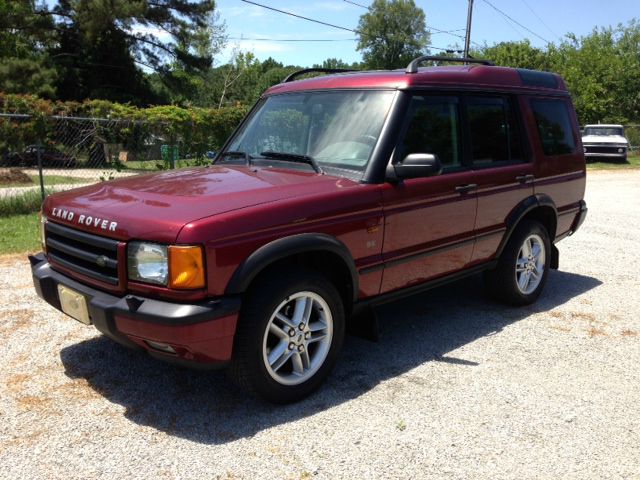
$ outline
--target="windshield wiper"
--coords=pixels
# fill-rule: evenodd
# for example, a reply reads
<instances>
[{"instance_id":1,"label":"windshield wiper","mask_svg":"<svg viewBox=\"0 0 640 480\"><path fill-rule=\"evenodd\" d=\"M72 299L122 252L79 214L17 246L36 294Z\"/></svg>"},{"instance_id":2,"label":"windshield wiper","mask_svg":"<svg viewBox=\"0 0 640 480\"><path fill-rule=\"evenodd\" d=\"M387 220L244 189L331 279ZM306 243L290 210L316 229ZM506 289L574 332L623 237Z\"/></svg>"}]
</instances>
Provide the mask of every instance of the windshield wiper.
<instances>
[{"instance_id":1,"label":"windshield wiper","mask_svg":"<svg viewBox=\"0 0 640 480\"><path fill-rule=\"evenodd\" d=\"M289 161L299 163L304 163L309 165L313 168L315 172L320 174L324 173L318 164L316 160L312 157L307 155L291 153L283 152L277 152L268 150L260 153L261 156L268 158L272 158L280 160Z\"/></svg>"},{"instance_id":2,"label":"windshield wiper","mask_svg":"<svg viewBox=\"0 0 640 480\"><path fill-rule=\"evenodd\" d=\"M221 159L226 156L233 157L244 157L245 163L248 166L252 165L251 164L251 160L253 157L246 152L240 151L226 151L220 154L220 159Z\"/></svg>"}]
</instances>

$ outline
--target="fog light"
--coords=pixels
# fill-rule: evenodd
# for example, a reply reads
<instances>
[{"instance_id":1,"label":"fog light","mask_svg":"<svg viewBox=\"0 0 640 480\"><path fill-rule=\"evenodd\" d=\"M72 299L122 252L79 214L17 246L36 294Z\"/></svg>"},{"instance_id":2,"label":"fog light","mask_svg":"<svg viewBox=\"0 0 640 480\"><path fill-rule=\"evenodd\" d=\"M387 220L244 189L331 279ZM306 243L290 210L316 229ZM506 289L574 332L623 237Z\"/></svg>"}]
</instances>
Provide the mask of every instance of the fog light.
<instances>
[{"instance_id":1,"label":"fog light","mask_svg":"<svg viewBox=\"0 0 640 480\"><path fill-rule=\"evenodd\" d=\"M174 348L167 344L153 341L149 340L145 340L145 343L150 347L155 350L162 351L160 352L166 353L175 354L176 352Z\"/></svg>"}]
</instances>

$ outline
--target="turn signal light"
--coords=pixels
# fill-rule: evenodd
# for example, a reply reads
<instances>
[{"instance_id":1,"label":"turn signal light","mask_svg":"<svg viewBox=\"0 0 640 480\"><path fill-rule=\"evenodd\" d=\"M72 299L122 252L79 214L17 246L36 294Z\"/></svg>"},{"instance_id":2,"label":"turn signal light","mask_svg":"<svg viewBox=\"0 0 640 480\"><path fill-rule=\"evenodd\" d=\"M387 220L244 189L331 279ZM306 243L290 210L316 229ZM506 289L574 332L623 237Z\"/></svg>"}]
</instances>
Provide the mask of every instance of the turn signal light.
<instances>
[{"instance_id":1,"label":"turn signal light","mask_svg":"<svg viewBox=\"0 0 640 480\"><path fill-rule=\"evenodd\" d=\"M191 289L204 288L205 284L205 272L203 262L203 254L201 246L169 246L169 287L177 289Z\"/></svg>"}]
</instances>

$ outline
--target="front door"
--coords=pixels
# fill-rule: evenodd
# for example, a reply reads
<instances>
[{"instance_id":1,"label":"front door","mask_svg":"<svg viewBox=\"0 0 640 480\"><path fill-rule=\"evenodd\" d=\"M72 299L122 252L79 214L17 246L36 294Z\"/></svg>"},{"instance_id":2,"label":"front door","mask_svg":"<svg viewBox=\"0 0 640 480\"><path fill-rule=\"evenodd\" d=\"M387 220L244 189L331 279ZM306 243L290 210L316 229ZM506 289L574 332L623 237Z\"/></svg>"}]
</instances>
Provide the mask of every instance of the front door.
<instances>
[{"instance_id":1,"label":"front door","mask_svg":"<svg viewBox=\"0 0 640 480\"><path fill-rule=\"evenodd\" d=\"M406 180L397 184L386 184L383 188L383 204L385 215L385 227L383 251L384 269L381 294L429 280L463 268L470 263L473 249L477 199L472 170L463 164L461 117L459 99L455 96L414 95L411 100L407 120L394 154L393 162L400 162L410 153L428 153L438 155L443 165L442 175Z\"/></svg>"}]
</instances>

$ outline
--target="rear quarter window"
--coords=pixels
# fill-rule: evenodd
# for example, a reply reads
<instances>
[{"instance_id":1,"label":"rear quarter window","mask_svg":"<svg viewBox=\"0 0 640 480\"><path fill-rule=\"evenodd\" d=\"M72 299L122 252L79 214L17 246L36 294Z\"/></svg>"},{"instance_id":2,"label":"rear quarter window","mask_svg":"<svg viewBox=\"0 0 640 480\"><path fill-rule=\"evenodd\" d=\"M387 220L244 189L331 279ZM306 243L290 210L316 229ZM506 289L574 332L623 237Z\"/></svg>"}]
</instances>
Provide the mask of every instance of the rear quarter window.
<instances>
[{"instance_id":1,"label":"rear quarter window","mask_svg":"<svg viewBox=\"0 0 640 480\"><path fill-rule=\"evenodd\" d=\"M567 105L564 100L548 100L532 100L531 105L535 118L542 147L545 155L550 156L569 154L574 152L576 147L573 132L572 125Z\"/></svg>"}]
</instances>

